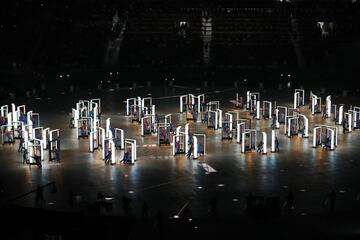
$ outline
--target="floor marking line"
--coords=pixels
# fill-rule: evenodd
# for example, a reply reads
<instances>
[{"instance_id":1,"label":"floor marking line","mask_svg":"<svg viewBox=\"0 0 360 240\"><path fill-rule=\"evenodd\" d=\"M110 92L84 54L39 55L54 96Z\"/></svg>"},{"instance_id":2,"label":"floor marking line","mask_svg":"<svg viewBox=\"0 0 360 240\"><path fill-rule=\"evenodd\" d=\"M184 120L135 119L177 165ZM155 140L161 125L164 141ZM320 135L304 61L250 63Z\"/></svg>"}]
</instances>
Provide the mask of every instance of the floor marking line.
<instances>
[{"instance_id":1,"label":"floor marking line","mask_svg":"<svg viewBox=\"0 0 360 240\"><path fill-rule=\"evenodd\" d=\"M137 190L136 192L139 192L155 188L170 184L175 183L173 182L181 181L179 180L174 180L176 181L171 181L163 183L162 183L148 187Z\"/></svg>"},{"instance_id":2,"label":"floor marking line","mask_svg":"<svg viewBox=\"0 0 360 240\"><path fill-rule=\"evenodd\" d=\"M206 163L202 163L202 166L206 172L211 172L209 173L214 172L218 172L208 164Z\"/></svg>"},{"instance_id":3,"label":"floor marking line","mask_svg":"<svg viewBox=\"0 0 360 240\"><path fill-rule=\"evenodd\" d=\"M184 209L190 202L189 200L188 202L186 202L177 214L178 217Z\"/></svg>"}]
</instances>

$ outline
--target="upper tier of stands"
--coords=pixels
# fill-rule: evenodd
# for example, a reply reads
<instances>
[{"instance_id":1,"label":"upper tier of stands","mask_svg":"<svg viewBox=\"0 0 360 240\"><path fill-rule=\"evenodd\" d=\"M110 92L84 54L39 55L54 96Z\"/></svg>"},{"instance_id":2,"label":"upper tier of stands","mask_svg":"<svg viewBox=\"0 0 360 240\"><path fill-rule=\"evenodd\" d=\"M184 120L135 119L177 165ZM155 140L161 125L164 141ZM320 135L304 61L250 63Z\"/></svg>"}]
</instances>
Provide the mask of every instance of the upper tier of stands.
<instances>
[{"instance_id":1,"label":"upper tier of stands","mask_svg":"<svg viewBox=\"0 0 360 240\"><path fill-rule=\"evenodd\" d=\"M297 56L295 52L295 43L299 44L306 60L311 64L319 63L337 47L344 46L357 40L359 31L359 11L355 4L334 2L325 4L308 1L302 4L280 4L273 1L254 1L250 4L233 0L220 0L205 4L202 0L190 1L173 1L164 5L164 0L138 0L131 4L125 1L104 1L88 0L85 5L83 0L52 2L37 0L25 1L13 0L2 14L3 22L0 26L3 47L0 62L2 69L13 69L21 66L40 67L99 68L103 67L104 53L108 39L112 37L111 26L113 15L117 11L121 17L122 10L129 10L128 22L123 43L121 47L119 61L119 66L189 66L202 66L204 62L204 45L202 27L205 8L212 23L210 42L207 46L210 50L210 62L215 66L260 67L297 66ZM336 27L326 37L322 37L321 30L317 26L317 22L334 22ZM187 23L186 30L180 28L179 24L183 21Z\"/></svg>"}]
</instances>

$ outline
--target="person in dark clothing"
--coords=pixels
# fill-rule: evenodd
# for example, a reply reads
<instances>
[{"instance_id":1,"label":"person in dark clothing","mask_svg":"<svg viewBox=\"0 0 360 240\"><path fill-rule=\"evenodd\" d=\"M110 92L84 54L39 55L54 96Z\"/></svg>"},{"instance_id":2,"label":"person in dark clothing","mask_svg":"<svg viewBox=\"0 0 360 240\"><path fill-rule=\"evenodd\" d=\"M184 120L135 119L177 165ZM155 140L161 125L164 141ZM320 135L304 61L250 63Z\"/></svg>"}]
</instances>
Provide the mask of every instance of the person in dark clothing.
<instances>
[{"instance_id":1,"label":"person in dark clothing","mask_svg":"<svg viewBox=\"0 0 360 240\"><path fill-rule=\"evenodd\" d=\"M27 161L28 151L25 149L24 148L23 155L23 164L27 163Z\"/></svg>"},{"instance_id":2,"label":"person in dark clothing","mask_svg":"<svg viewBox=\"0 0 360 240\"><path fill-rule=\"evenodd\" d=\"M332 190L328 195L329 200L330 202L330 206L331 210L333 210L335 206L336 194L334 190Z\"/></svg>"},{"instance_id":3,"label":"person in dark clothing","mask_svg":"<svg viewBox=\"0 0 360 240\"><path fill-rule=\"evenodd\" d=\"M61 149L57 148L55 150L55 157L56 161L60 162L60 150Z\"/></svg>"},{"instance_id":4,"label":"person in dark clothing","mask_svg":"<svg viewBox=\"0 0 360 240\"><path fill-rule=\"evenodd\" d=\"M260 152L261 153L263 149L263 143L264 145L263 141L260 141L257 147L258 147L257 152Z\"/></svg>"},{"instance_id":5,"label":"person in dark clothing","mask_svg":"<svg viewBox=\"0 0 360 240\"><path fill-rule=\"evenodd\" d=\"M61 144L60 145L61 140L60 136L57 136L56 139L57 147L60 152L60 148Z\"/></svg>"},{"instance_id":6,"label":"person in dark clothing","mask_svg":"<svg viewBox=\"0 0 360 240\"><path fill-rule=\"evenodd\" d=\"M75 195L73 191L69 191L68 199L68 203L71 208L73 205L74 195Z\"/></svg>"},{"instance_id":7,"label":"person in dark clothing","mask_svg":"<svg viewBox=\"0 0 360 240\"><path fill-rule=\"evenodd\" d=\"M125 164L129 161L131 161L131 156L130 151L129 153L128 151L124 153L124 156L123 159L119 162Z\"/></svg>"},{"instance_id":8,"label":"person in dark clothing","mask_svg":"<svg viewBox=\"0 0 360 240\"><path fill-rule=\"evenodd\" d=\"M193 218L191 208L188 206L187 206L184 211L182 221L183 219L183 223L186 231L191 231L193 228Z\"/></svg>"},{"instance_id":9,"label":"person in dark clothing","mask_svg":"<svg viewBox=\"0 0 360 240\"><path fill-rule=\"evenodd\" d=\"M123 206L122 205L124 212L125 216L130 216L131 214L131 208L130 203L131 205L131 199L126 197L127 196L123 196L122 198L122 202Z\"/></svg>"},{"instance_id":10,"label":"person in dark clothing","mask_svg":"<svg viewBox=\"0 0 360 240\"><path fill-rule=\"evenodd\" d=\"M346 132L347 123L345 119L342 121L343 133L347 133Z\"/></svg>"},{"instance_id":11,"label":"person in dark clothing","mask_svg":"<svg viewBox=\"0 0 360 240\"><path fill-rule=\"evenodd\" d=\"M303 138L305 137L305 124L304 124L301 129L301 133Z\"/></svg>"},{"instance_id":12,"label":"person in dark clothing","mask_svg":"<svg viewBox=\"0 0 360 240\"><path fill-rule=\"evenodd\" d=\"M159 232L162 232L163 226L163 214L161 210L159 210L156 215L156 225Z\"/></svg>"},{"instance_id":13,"label":"person in dark clothing","mask_svg":"<svg viewBox=\"0 0 360 240\"><path fill-rule=\"evenodd\" d=\"M210 208L210 213L212 216L216 216L217 214L217 202L218 204L217 199L215 195L209 202Z\"/></svg>"},{"instance_id":14,"label":"person in dark clothing","mask_svg":"<svg viewBox=\"0 0 360 240\"><path fill-rule=\"evenodd\" d=\"M69 122L69 126L70 128L74 128L75 124L74 123L74 119L75 118L71 117Z\"/></svg>"},{"instance_id":15,"label":"person in dark clothing","mask_svg":"<svg viewBox=\"0 0 360 240\"><path fill-rule=\"evenodd\" d=\"M40 168L41 170L42 166L41 157L38 155L34 155L35 162L39 169Z\"/></svg>"},{"instance_id":16,"label":"person in dark clothing","mask_svg":"<svg viewBox=\"0 0 360 240\"><path fill-rule=\"evenodd\" d=\"M111 159L111 157L112 151L108 151L108 153L105 157L105 164L109 163Z\"/></svg>"},{"instance_id":17,"label":"person in dark clothing","mask_svg":"<svg viewBox=\"0 0 360 240\"><path fill-rule=\"evenodd\" d=\"M188 205L184 210L183 216L185 220L193 219L192 218L192 212L190 207Z\"/></svg>"},{"instance_id":18,"label":"person in dark clothing","mask_svg":"<svg viewBox=\"0 0 360 240\"><path fill-rule=\"evenodd\" d=\"M41 186L38 186L36 190L36 197L35 199L36 207L38 207L42 208L44 206L45 202L45 200L43 194L43 190Z\"/></svg>"},{"instance_id":19,"label":"person in dark clothing","mask_svg":"<svg viewBox=\"0 0 360 240\"><path fill-rule=\"evenodd\" d=\"M330 149L331 147L331 141L330 137L327 137L325 143L325 148Z\"/></svg>"},{"instance_id":20,"label":"person in dark clothing","mask_svg":"<svg viewBox=\"0 0 360 240\"><path fill-rule=\"evenodd\" d=\"M323 119L327 118L327 113L326 106L323 106L322 109L322 117Z\"/></svg>"},{"instance_id":21,"label":"person in dark clothing","mask_svg":"<svg viewBox=\"0 0 360 240\"><path fill-rule=\"evenodd\" d=\"M18 152L21 152L23 150L24 144L25 143L24 138L20 138L19 147L18 148Z\"/></svg>"},{"instance_id":22,"label":"person in dark clothing","mask_svg":"<svg viewBox=\"0 0 360 240\"><path fill-rule=\"evenodd\" d=\"M190 158L194 148L193 143L190 143L190 145L189 149L187 153L187 157Z\"/></svg>"},{"instance_id":23,"label":"person in dark clothing","mask_svg":"<svg viewBox=\"0 0 360 240\"><path fill-rule=\"evenodd\" d=\"M277 137L275 137L275 151L280 151L279 146L279 142Z\"/></svg>"},{"instance_id":24,"label":"person in dark clothing","mask_svg":"<svg viewBox=\"0 0 360 240\"><path fill-rule=\"evenodd\" d=\"M142 205L142 218L146 220L146 218L147 220L149 216L148 211L149 209L148 204L144 201Z\"/></svg>"},{"instance_id":25,"label":"person in dark clothing","mask_svg":"<svg viewBox=\"0 0 360 240\"><path fill-rule=\"evenodd\" d=\"M272 121L271 128L274 129L276 128L276 116L274 113L272 116Z\"/></svg>"},{"instance_id":26,"label":"person in dark clothing","mask_svg":"<svg viewBox=\"0 0 360 240\"><path fill-rule=\"evenodd\" d=\"M290 210L291 211L294 207L294 196L291 190L286 197L286 203L288 210Z\"/></svg>"},{"instance_id":27,"label":"person in dark clothing","mask_svg":"<svg viewBox=\"0 0 360 240\"><path fill-rule=\"evenodd\" d=\"M1 195L4 191L4 185L2 180L0 180L0 193Z\"/></svg>"}]
</instances>

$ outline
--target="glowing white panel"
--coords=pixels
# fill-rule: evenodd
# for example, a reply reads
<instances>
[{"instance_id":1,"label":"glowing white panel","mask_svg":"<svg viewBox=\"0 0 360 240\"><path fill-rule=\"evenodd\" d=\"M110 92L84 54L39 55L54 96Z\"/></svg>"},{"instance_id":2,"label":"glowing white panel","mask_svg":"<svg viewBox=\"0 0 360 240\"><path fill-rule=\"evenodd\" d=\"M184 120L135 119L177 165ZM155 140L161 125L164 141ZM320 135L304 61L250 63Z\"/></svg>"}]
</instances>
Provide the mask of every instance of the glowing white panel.
<instances>
[{"instance_id":1,"label":"glowing white panel","mask_svg":"<svg viewBox=\"0 0 360 240\"><path fill-rule=\"evenodd\" d=\"M326 99L326 113L327 117L331 117L331 108L332 104L331 100L331 96L327 96Z\"/></svg>"},{"instance_id":2,"label":"glowing white panel","mask_svg":"<svg viewBox=\"0 0 360 240\"><path fill-rule=\"evenodd\" d=\"M105 148L105 140L106 136L105 129L104 129L100 127L99 128L100 134L102 143L100 144L102 144L102 148ZM102 159L105 159L105 151L102 151Z\"/></svg>"},{"instance_id":3,"label":"glowing white panel","mask_svg":"<svg viewBox=\"0 0 360 240\"><path fill-rule=\"evenodd\" d=\"M267 136L266 132L262 132L263 140L263 154L267 154Z\"/></svg>"},{"instance_id":4,"label":"glowing white panel","mask_svg":"<svg viewBox=\"0 0 360 240\"><path fill-rule=\"evenodd\" d=\"M193 136L193 142L194 146L193 159L197 159L198 157L198 147L197 145L198 141L196 136Z\"/></svg>"},{"instance_id":5,"label":"glowing white panel","mask_svg":"<svg viewBox=\"0 0 360 240\"><path fill-rule=\"evenodd\" d=\"M11 131L11 128L13 124L13 118L12 120L13 114L10 112L9 111L7 118L8 131Z\"/></svg>"},{"instance_id":6,"label":"glowing white panel","mask_svg":"<svg viewBox=\"0 0 360 240\"><path fill-rule=\"evenodd\" d=\"M12 110L12 119L13 121L17 121L17 116L16 107L14 103L11 104Z\"/></svg>"},{"instance_id":7,"label":"glowing white panel","mask_svg":"<svg viewBox=\"0 0 360 240\"><path fill-rule=\"evenodd\" d=\"M250 95L250 91L248 91L246 92L247 98L247 103L246 108L249 108L250 106L250 99L251 99Z\"/></svg>"},{"instance_id":8,"label":"glowing white panel","mask_svg":"<svg viewBox=\"0 0 360 240\"><path fill-rule=\"evenodd\" d=\"M343 106L340 106L339 108L338 117L339 115L338 120L338 124L341 125L343 121L343 113L344 115L343 110Z\"/></svg>"},{"instance_id":9,"label":"glowing white panel","mask_svg":"<svg viewBox=\"0 0 360 240\"><path fill-rule=\"evenodd\" d=\"M347 115L348 128L348 132L351 133L352 131L352 114L348 113L345 113L346 117Z\"/></svg>"},{"instance_id":10,"label":"glowing white panel","mask_svg":"<svg viewBox=\"0 0 360 240\"><path fill-rule=\"evenodd\" d=\"M219 128L218 127L218 111L216 111L215 114L215 129Z\"/></svg>"},{"instance_id":11,"label":"glowing white panel","mask_svg":"<svg viewBox=\"0 0 360 240\"><path fill-rule=\"evenodd\" d=\"M109 140L109 144L111 151L111 165L115 165L116 164L115 153L115 145L113 140Z\"/></svg>"},{"instance_id":12,"label":"glowing white panel","mask_svg":"<svg viewBox=\"0 0 360 240\"><path fill-rule=\"evenodd\" d=\"M275 152L275 131L274 128L271 132L271 152Z\"/></svg>"},{"instance_id":13,"label":"glowing white panel","mask_svg":"<svg viewBox=\"0 0 360 240\"><path fill-rule=\"evenodd\" d=\"M169 114L165 115L165 124L171 123L172 121L172 117L171 119L172 114Z\"/></svg>"},{"instance_id":14,"label":"glowing white panel","mask_svg":"<svg viewBox=\"0 0 360 240\"><path fill-rule=\"evenodd\" d=\"M47 150L48 145L47 147L48 144L47 137L50 133L50 129L49 128L45 128L42 132L43 146L44 151L46 148Z\"/></svg>"},{"instance_id":15,"label":"glowing white panel","mask_svg":"<svg viewBox=\"0 0 360 240\"><path fill-rule=\"evenodd\" d=\"M151 123L153 124L156 123L156 118L155 105L152 105L151 115L152 119Z\"/></svg>"},{"instance_id":16,"label":"glowing white panel","mask_svg":"<svg viewBox=\"0 0 360 240\"><path fill-rule=\"evenodd\" d=\"M217 117L218 119L217 124L219 128L222 128L222 110L220 109L215 110L217 111Z\"/></svg>"},{"instance_id":17,"label":"glowing white panel","mask_svg":"<svg viewBox=\"0 0 360 240\"><path fill-rule=\"evenodd\" d=\"M183 113L184 112L183 105L186 104L187 104L187 95L183 95L181 96L180 97L180 113Z\"/></svg>"},{"instance_id":18,"label":"glowing white panel","mask_svg":"<svg viewBox=\"0 0 360 240\"><path fill-rule=\"evenodd\" d=\"M335 137L334 130L331 130L331 150L334 150L334 139Z\"/></svg>"},{"instance_id":19,"label":"glowing white panel","mask_svg":"<svg viewBox=\"0 0 360 240\"><path fill-rule=\"evenodd\" d=\"M304 122L305 129L304 130L304 138L307 138L309 134L308 134L309 132L308 119L305 115L301 114L299 114L299 117L303 118Z\"/></svg>"},{"instance_id":20,"label":"glowing white panel","mask_svg":"<svg viewBox=\"0 0 360 240\"><path fill-rule=\"evenodd\" d=\"M236 132L237 130L237 143L240 143L240 123L237 123Z\"/></svg>"},{"instance_id":21,"label":"glowing white panel","mask_svg":"<svg viewBox=\"0 0 360 240\"><path fill-rule=\"evenodd\" d=\"M175 139L179 136L177 135L172 136L173 138L173 142L174 144L172 146L172 153L174 157L176 154L176 144L175 144L177 140Z\"/></svg>"},{"instance_id":22,"label":"glowing white panel","mask_svg":"<svg viewBox=\"0 0 360 240\"><path fill-rule=\"evenodd\" d=\"M316 142L316 133L317 129L321 129L321 127L315 127L313 130L313 147L316 148L317 147Z\"/></svg>"},{"instance_id":23,"label":"glowing white panel","mask_svg":"<svg viewBox=\"0 0 360 240\"><path fill-rule=\"evenodd\" d=\"M245 139L246 133L245 132L243 133L242 134L241 149L242 153L245 153Z\"/></svg>"},{"instance_id":24,"label":"glowing white panel","mask_svg":"<svg viewBox=\"0 0 360 240\"><path fill-rule=\"evenodd\" d=\"M185 152L187 153L189 149L189 123L186 123L185 126Z\"/></svg>"}]
</instances>

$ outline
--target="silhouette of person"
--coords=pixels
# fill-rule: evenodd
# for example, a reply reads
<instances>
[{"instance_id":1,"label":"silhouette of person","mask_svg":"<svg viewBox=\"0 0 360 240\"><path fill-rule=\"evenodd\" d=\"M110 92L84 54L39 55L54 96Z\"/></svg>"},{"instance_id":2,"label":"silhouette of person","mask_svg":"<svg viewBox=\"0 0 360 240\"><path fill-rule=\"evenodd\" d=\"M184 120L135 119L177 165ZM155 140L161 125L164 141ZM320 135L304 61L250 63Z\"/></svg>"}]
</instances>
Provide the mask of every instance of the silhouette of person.
<instances>
[{"instance_id":1,"label":"silhouette of person","mask_svg":"<svg viewBox=\"0 0 360 240\"><path fill-rule=\"evenodd\" d=\"M343 133L346 133L347 127L347 123L345 119L343 119L342 125L343 129Z\"/></svg>"},{"instance_id":2,"label":"silhouette of person","mask_svg":"<svg viewBox=\"0 0 360 240\"><path fill-rule=\"evenodd\" d=\"M69 191L69 193L68 198L69 196L68 200L69 206L72 207L73 206L73 202L74 196L75 195L73 191Z\"/></svg>"},{"instance_id":3,"label":"silhouette of person","mask_svg":"<svg viewBox=\"0 0 360 240\"><path fill-rule=\"evenodd\" d=\"M215 196L209 201L210 209L210 213L212 216L216 216L217 214L217 206L218 202L216 196Z\"/></svg>"},{"instance_id":4,"label":"silhouette of person","mask_svg":"<svg viewBox=\"0 0 360 240\"><path fill-rule=\"evenodd\" d=\"M20 138L19 147L18 148L18 152L21 152L23 148L24 144L25 143L24 138Z\"/></svg>"},{"instance_id":5,"label":"silhouette of person","mask_svg":"<svg viewBox=\"0 0 360 240\"><path fill-rule=\"evenodd\" d=\"M142 205L142 218L144 219L148 219L149 216L148 211L149 209L148 204L144 201Z\"/></svg>"},{"instance_id":6,"label":"silhouette of person","mask_svg":"<svg viewBox=\"0 0 360 240\"><path fill-rule=\"evenodd\" d=\"M122 198L123 208L125 215L126 216L130 216L131 214L131 206L130 208L131 199L126 197L127 196L123 196Z\"/></svg>"},{"instance_id":7,"label":"silhouette of person","mask_svg":"<svg viewBox=\"0 0 360 240\"><path fill-rule=\"evenodd\" d=\"M38 207L42 208L44 206L45 202L45 200L43 194L43 190L41 186L37 186L36 192L36 196L35 200L36 204L36 207Z\"/></svg>"},{"instance_id":8,"label":"silhouette of person","mask_svg":"<svg viewBox=\"0 0 360 240\"><path fill-rule=\"evenodd\" d=\"M272 122L271 127L273 130L276 126L276 116L274 113L272 116Z\"/></svg>"},{"instance_id":9,"label":"silhouette of person","mask_svg":"<svg viewBox=\"0 0 360 240\"><path fill-rule=\"evenodd\" d=\"M260 154L263 149L263 143L264 145L263 141L261 141L259 142L257 148L258 146L257 152L260 152Z\"/></svg>"},{"instance_id":10,"label":"silhouette of person","mask_svg":"<svg viewBox=\"0 0 360 240\"><path fill-rule=\"evenodd\" d=\"M4 191L4 185L2 180L0 180L0 193L1 195Z\"/></svg>"},{"instance_id":11,"label":"silhouette of person","mask_svg":"<svg viewBox=\"0 0 360 240\"><path fill-rule=\"evenodd\" d=\"M191 208L188 206L187 206L184 211L183 216L183 223L186 231L188 231L192 229L193 220Z\"/></svg>"},{"instance_id":12,"label":"silhouette of person","mask_svg":"<svg viewBox=\"0 0 360 240\"><path fill-rule=\"evenodd\" d=\"M286 201L287 205L286 203L288 210L292 211L291 210L293 209L294 205L294 196L291 190L286 197Z\"/></svg>"},{"instance_id":13,"label":"silhouette of person","mask_svg":"<svg viewBox=\"0 0 360 240\"><path fill-rule=\"evenodd\" d=\"M163 214L161 210L159 210L156 215L156 225L159 232L162 232L163 226Z\"/></svg>"},{"instance_id":14,"label":"silhouette of person","mask_svg":"<svg viewBox=\"0 0 360 240\"><path fill-rule=\"evenodd\" d=\"M275 137L275 151L280 151L279 146L279 142L277 137Z\"/></svg>"},{"instance_id":15,"label":"silhouette of person","mask_svg":"<svg viewBox=\"0 0 360 240\"><path fill-rule=\"evenodd\" d=\"M330 202L330 206L331 210L333 210L335 206L336 194L334 190L333 190L329 193L328 197Z\"/></svg>"},{"instance_id":16,"label":"silhouette of person","mask_svg":"<svg viewBox=\"0 0 360 240\"><path fill-rule=\"evenodd\" d=\"M23 164L25 164L27 162L27 158L28 152L25 148L24 150L23 153Z\"/></svg>"}]
</instances>

